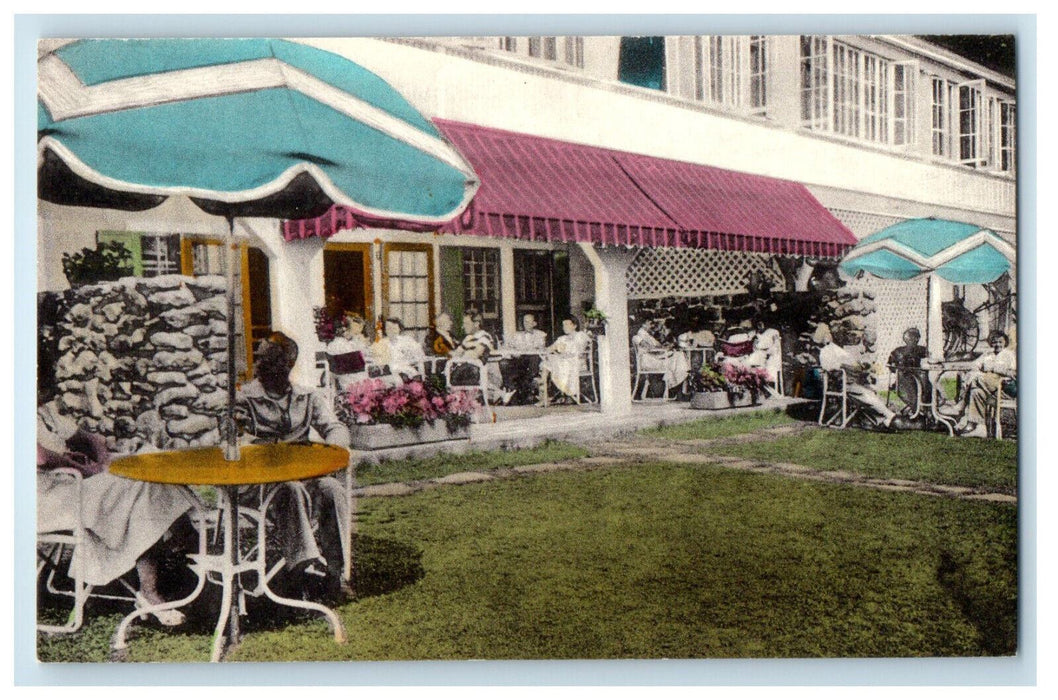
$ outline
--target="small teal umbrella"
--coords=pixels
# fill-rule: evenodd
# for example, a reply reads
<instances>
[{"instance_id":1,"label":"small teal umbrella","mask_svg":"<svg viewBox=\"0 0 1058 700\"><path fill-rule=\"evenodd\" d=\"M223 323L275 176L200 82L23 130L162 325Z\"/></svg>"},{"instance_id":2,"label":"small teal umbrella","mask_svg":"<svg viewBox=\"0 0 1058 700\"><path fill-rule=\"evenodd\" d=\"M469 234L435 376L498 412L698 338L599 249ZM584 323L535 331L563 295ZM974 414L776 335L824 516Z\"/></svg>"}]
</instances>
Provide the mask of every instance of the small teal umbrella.
<instances>
[{"instance_id":1,"label":"small teal umbrella","mask_svg":"<svg viewBox=\"0 0 1058 700\"><path fill-rule=\"evenodd\" d=\"M863 238L845 256L839 266L840 271L853 276L866 272L881 278L903 280L935 275L955 284L991 283L1010 270L1016 260L1016 249L992 230L971 224L935 218L922 218L903 221ZM940 301L936 293L927 291L927 304L932 322L927 322L927 342L933 350L930 329L939 325Z\"/></svg>"},{"instance_id":2,"label":"small teal umbrella","mask_svg":"<svg viewBox=\"0 0 1058 700\"><path fill-rule=\"evenodd\" d=\"M865 271L881 278L905 280L931 273L956 284L993 282L1011 268L1016 258L1015 248L993 231L971 224L932 218L906 220L863 238L848 252L838 267L851 277Z\"/></svg>"}]
</instances>

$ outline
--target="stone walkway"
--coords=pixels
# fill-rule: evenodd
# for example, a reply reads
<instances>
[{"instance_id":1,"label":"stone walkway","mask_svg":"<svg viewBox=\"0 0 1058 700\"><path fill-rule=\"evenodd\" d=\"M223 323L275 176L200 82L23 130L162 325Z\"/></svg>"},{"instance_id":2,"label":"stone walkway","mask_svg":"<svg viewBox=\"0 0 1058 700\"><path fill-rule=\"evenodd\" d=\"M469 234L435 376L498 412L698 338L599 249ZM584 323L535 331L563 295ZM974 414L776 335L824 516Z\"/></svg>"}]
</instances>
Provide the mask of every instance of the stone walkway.
<instances>
[{"instance_id":1,"label":"stone walkway","mask_svg":"<svg viewBox=\"0 0 1058 700\"><path fill-rule=\"evenodd\" d=\"M586 444L593 454L588 457L485 471L460 472L437 478L406 482L397 482L358 487L354 492L355 497L379 497L400 496L443 486L485 482L528 474L604 468L620 464L651 462L664 462L689 465L713 465L750 472L777 474L808 480L852 485L881 490L1002 503L1017 503L1017 496L1008 494L991 492L984 489L889 478L877 478L840 470L825 471L791 463L768 462L710 453L710 449L718 446L775 439L821 429L813 424L798 424L764 429L729 437L703 440L669 440L641 437Z\"/></svg>"}]
</instances>

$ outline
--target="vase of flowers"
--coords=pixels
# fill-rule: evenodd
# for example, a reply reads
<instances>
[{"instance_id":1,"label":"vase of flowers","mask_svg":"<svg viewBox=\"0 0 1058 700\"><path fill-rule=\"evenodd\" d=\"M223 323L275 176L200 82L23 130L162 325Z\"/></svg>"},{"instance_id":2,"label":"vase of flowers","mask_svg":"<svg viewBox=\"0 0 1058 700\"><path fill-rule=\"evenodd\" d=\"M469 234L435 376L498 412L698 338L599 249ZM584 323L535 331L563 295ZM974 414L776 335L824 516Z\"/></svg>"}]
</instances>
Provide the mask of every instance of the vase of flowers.
<instances>
[{"instance_id":1,"label":"vase of flowers","mask_svg":"<svg viewBox=\"0 0 1058 700\"><path fill-rule=\"evenodd\" d=\"M584 311L585 321L585 330L594 337L606 334L607 315L599 309L592 307Z\"/></svg>"},{"instance_id":2,"label":"vase of flowers","mask_svg":"<svg viewBox=\"0 0 1058 700\"><path fill-rule=\"evenodd\" d=\"M396 386L381 379L368 379L350 386L337 403L339 418L349 426L352 447L360 449L379 449L406 445L468 438L471 417L480 407L466 391L449 391L440 377L431 377L425 380L414 378Z\"/></svg>"},{"instance_id":3,"label":"vase of flowers","mask_svg":"<svg viewBox=\"0 0 1058 700\"><path fill-rule=\"evenodd\" d=\"M341 332L344 326L344 319L341 313L333 313L325 307L314 307L313 311L314 315L316 335L321 342L325 344L329 343L337 337Z\"/></svg>"}]
</instances>

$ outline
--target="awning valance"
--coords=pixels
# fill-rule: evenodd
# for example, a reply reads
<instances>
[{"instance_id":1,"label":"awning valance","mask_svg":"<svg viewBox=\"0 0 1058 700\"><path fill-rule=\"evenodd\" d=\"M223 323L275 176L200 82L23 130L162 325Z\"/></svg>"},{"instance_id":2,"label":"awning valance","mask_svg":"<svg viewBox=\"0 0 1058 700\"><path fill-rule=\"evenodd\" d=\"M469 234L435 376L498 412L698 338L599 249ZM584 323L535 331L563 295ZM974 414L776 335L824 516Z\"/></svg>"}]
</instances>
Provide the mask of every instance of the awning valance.
<instances>
[{"instance_id":1,"label":"awning valance","mask_svg":"<svg viewBox=\"0 0 1058 700\"><path fill-rule=\"evenodd\" d=\"M441 232L548 242L589 242L599 245L642 247L693 247L836 258L857 242L855 236L815 199L803 184L767 177L595 147L440 119L434 121L443 135L462 153L480 178L481 186L463 215L440 228ZM322 236L344 227L340 208L314 226Z\"/></svg>"}]
</instances>

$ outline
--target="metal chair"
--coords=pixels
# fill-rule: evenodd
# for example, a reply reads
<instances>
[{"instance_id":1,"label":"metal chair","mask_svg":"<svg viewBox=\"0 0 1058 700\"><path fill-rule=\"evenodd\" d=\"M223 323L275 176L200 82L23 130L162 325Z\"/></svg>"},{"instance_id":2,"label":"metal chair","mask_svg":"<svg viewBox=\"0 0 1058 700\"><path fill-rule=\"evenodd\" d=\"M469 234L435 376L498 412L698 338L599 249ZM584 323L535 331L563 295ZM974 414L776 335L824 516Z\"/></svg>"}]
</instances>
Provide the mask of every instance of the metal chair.
<instances>
[{"instance_id":1,"label":"metal chair","mask_svg":"<svg viewBox=\"0 0 1058 700\"><path fill-rule=\"evenodd\" d=\"M474 358L459 357L449 358L444 368L445 385L450 389L459 389L480 392L485 413L489 411L488 392L488 378L485 364L479 360ZM477 381L473 383L453 383L452 378L453 371L460 367L472 367L476 369Z\"/></svg>"},{"instance_id":2,"label":"metal chair","mask_svg":"<svg viewBox=\"0 0 1058 700\"><path fill-rule=\"evenodd\" d=\"M1017 398L1009 396L1004 390L1009 380L1003 380L996 392L994 400L994 435L996 439L1002 439L1002 423L1001 419L1003 409L1010 409L1014 411L1016 416L1018 405Z\"/></svg>"},{"instance_id":3,"label":"metal chair","mask_svg":"<svg viewBox=\"0 0 1058 700\"><path fill-rule=\"evenodd\" d=\"M584 378L588 378L592 391L592 400L585 403L599 403L599 396L594 367L594 342L589 340L582 355L582 360L579 368L577 388L578 395L575 397L578 404L582 403L583 396L580 391L581 382Z\"/></svg>"},{"instance_id":4,"label":"metal chair","mask_svg":"<svg viewBox=\"0 0 1058 700\"><path fill-rule=\"evenodd\" d=\"M823 370L820 373L822 377L822 392L820 412L818 421L820 425L844 428L861 412L858 407L849 412L849 403L846 388L848 380L846 370L841 369L829 371ZM838 406L828 417L826 411L830 399L838 400Z\"/></svg>"},{"instance_id":5,"label":"metal chair","mask_svg":"<svg viewBox=\"0 0 1058 700\"><path fill-rule=\"evenodd\" d=\"M670 389L664 381L665 369L645 370L643 360L647 357L656 357L660 359L666 359L671 350L663 349L642 348L639 344L633 343L636 367L636 375L632 392L633 398L642 383L639 400L645 400L650 386L650 376L662 377L664 389L663 400L670 400L676 397L670 397Z\"/></svg>"},{"instance_id":6,"label":"metal chair","mask_svg":"<svg viewBox=\"0 0 1058 700\"><path fill-rule=\"evenodd\" d=\"M898 392L902 377L914 380L915 390L915 406L907 405L911 411L906 418L913 420L925 415L927 408L931 405L932 398L927 388L928 384L923 380L924 370L916 368L902 367L891 365L888 368L890 372L890 381L886 399L886 407L890 406L893 394Z\"/></svg>"}]
</instances>

